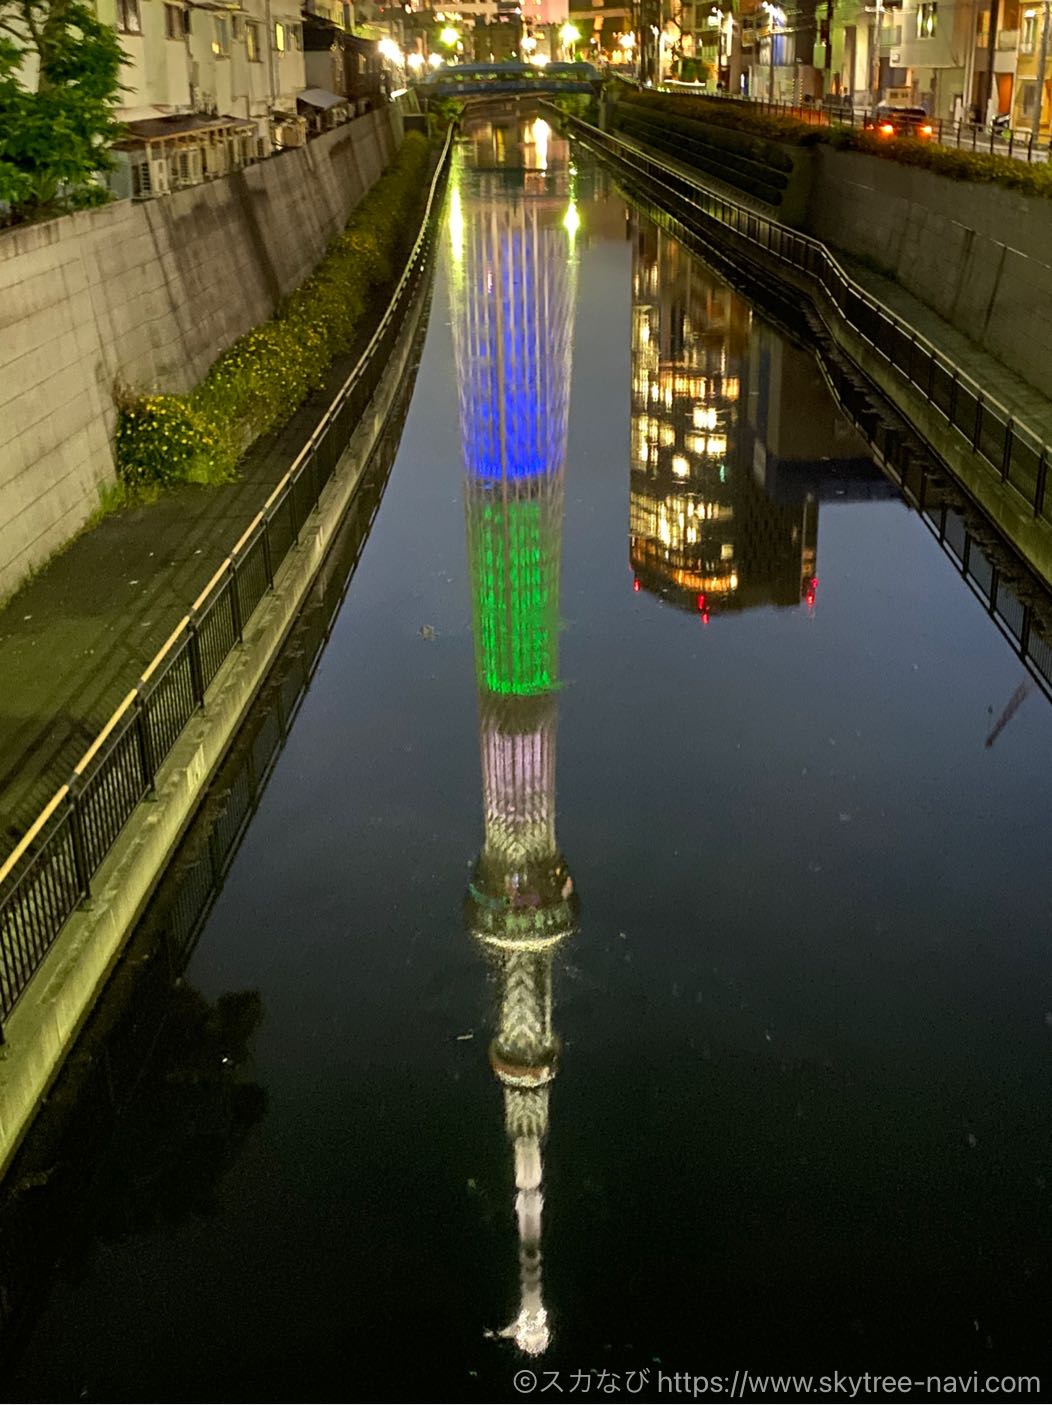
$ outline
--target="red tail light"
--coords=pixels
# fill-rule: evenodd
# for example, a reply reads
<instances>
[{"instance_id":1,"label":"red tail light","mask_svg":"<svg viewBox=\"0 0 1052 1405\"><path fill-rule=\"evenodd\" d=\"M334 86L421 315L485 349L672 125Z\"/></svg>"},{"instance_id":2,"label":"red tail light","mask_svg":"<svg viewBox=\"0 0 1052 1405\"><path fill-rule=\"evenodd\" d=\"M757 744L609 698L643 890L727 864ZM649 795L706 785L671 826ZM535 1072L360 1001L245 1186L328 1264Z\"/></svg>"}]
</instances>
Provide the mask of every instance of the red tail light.
<instances>
[{"instance_id":1,"label":"red tail light","mask_svg":"<svg viewBox=\"0 0 1052 1405\"><path fill-rule=\"evenodd\" d=\"M880 134L884 136L890 136L894 135L895 129L891 123L884 123L880 125L879 130Z\"/></svg>"}]
</instances>

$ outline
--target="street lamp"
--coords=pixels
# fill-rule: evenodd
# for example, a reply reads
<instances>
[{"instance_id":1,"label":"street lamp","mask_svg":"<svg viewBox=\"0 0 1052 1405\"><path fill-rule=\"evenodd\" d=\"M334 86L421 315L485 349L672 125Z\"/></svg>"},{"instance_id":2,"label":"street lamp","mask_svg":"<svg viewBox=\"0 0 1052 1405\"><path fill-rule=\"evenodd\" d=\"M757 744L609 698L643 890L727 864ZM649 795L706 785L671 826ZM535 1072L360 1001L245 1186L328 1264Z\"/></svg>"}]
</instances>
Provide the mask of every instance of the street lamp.
<instances>
[{"instance_id":1,"label":"street lamp","mask_svg":"<svg viewBox=\"0 0 1052 1405\"><path fill-rule=\"evenodd\" d=\"M457 45L460 37L458 32L453 26L446 26L441 31L439 37L441 43L448 48L452 49Z\"/></svg>"},{"instance_id":2,"label":"street lamp","mask_svg":"<svg viewBox=\"0 0 1052 1405\"><path fill-rule=\"evenodd\" d=\"M563 24L559 31L559 37L564 50L572 51L574 47L580 40L580 33L576 26L568 22Z\"/></svg>"}]
</instances>

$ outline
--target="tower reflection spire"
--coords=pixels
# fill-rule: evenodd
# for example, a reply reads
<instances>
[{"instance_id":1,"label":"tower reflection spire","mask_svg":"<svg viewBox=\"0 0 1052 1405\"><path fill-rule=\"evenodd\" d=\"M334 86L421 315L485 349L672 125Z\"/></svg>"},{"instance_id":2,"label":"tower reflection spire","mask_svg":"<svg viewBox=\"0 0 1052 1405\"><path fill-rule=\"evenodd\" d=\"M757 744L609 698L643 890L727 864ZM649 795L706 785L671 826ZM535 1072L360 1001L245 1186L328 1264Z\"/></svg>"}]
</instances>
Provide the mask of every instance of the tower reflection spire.
<instances>
[{"instance_id":1,"label":"tower reflection spire","mask_svg":"<svg viewBox=\"0 0 1052 1405\"><path fill-rule=\"evenodd\" d=\"M557 948L578 927L575 888L555 835L555 756L559 581L575 276L566 165L553 161L557 144L545 124L534 123L524 131L526 150L544 148L544 164L488 171L456 169L451 189L449 234L453 334L459 390L482 768L485 834L465 903L466 925L490 962L497 984L497 1029L489 1050L490 1065L503 1090L505 1131L513 1152L519 1251L519 1308L503 1333L530 1355L544 1352L551 1336L542 1283L543 1149L549 1126L549 1095L561 1048L552 1023L552 965Z\"/></svg>"}]
</instances>

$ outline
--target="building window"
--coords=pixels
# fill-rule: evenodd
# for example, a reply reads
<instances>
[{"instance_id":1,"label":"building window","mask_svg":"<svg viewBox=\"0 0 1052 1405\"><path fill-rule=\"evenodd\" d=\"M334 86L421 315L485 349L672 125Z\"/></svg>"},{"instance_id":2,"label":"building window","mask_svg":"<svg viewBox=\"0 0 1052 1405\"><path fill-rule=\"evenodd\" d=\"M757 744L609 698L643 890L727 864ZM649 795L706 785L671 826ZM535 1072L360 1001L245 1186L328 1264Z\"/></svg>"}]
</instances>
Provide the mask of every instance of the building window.
<instances>
[{"instance_id":1,"label":"building window","mask_svg":"<svg viewBox=\"0 0 1052 1405\"><path fill-rule=\"evenodd\" d=\"M260 26L258 22L246 21L245 28L245 36L247 57L250 62L262 62L262 56Z\"/></svg>"},{"instance_id":2,"label":"building window","mask_svg":"<svg viewBox=\"0 0 1052 1405\"><path fill-rule=\"evenodd\" d=\"M288 46L287 26L277 21L274 26L274 47L280 55L285 52Z\"/></svg>"},{"instance_id":3,"label":"building window","mask_svg":"<svg viewBox=\"0 0 1052 1405\"><path fill-rule=\"evenodd\" d=\"M230 55L230 32L228 19L224 17L214 16L214 33L211 47L214 55L222 57Z\"/></svg>"},{"instance_id":4,"label":"building window","mask_svg":"<svg viewBox=\"0 0 1052 1405\"><path fill-rule=\"evenodd\" d=\"M166 38L170 40L181 40L184 36L184 12L179 6L172 4L164 4Z\"/></svg>"},{"instance_id":5,"label":"building window","mask_svg":"<svg viewBox=\"0 0 1052 1405\"><path fill-rule=\"evenodd\" d=\"M117 26L119 31L131 34L140 34L142 30L139 0L117 0Z\"/></svg>"},{"instance_id":6,"label":"building window","mask_svg":"<svg viewBox=\"0 0 1052 1405\"><path fill-rule=\"evenodd\" d=\"M1020 40L1020 48L1023 53L1030 54L1034 52L1036 46L1037 32L1037 12L1033 10L1025 10L1023 17L1023 22Z\"/></svg>"},{"instance_id":7,"label":"building window","mask_svg":"<svg viewBox=\"0 0 1052 1405\"><path fill-rule=\"evenodd\" d=\"M302 50L303 45L302 38L302 28L301 24L297 23L289 26L292 47L297 50Z\"/></svg>"},{"instance_id":8,"label":"building window","mask_svg":"<svg viewBox=\"0 0 1052 1405\"><path fill-rule=\"evenodd\" d=\"M917 12L917 38L922 39L932 37L936 34L937 10L937 0L930 0L930 3L920 3Z\"/></svg>"},{"instance_id":9,"label":"building window","mask_svg":"<svg viewBox=\"0 0 1052 1405\"><path fill-rule=\"evenodd\" d=\"M239 16L234 16L231 21L232 29L232 37L235 42L243 39L244 19Z\"/></svg>"}]
</instances>

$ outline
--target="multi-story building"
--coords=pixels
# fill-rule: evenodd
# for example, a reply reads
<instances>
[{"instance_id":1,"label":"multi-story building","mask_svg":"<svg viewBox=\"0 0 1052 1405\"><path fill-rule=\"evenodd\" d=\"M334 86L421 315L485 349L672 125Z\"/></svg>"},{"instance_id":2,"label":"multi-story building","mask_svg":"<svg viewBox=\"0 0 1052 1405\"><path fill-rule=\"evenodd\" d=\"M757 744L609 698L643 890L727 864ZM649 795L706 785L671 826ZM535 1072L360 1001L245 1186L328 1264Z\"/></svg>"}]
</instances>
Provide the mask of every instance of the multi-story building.
<instances>
[{"instance_id":1,"label":"multi-story building","mask_svg":"<svg viewBox=\"0 0 1052 1405\"><path fill-rule=\"evenodd\" d=\"M239 4L222 0L98 0L100 18L115 26L126 58L121 70L122 102L116 113L129 130L119 149L124 165L113 180L116 193L142 195L156 193L225 172L282 145L303 141L303 124L296 116L297 96L306 87L301 13L297 0L246 0Z\"/></svg>"},{"instance_id":2,"label":"multi-story building","mask_svg":"<svg viewBox=\"0 0 1052 1405\"><path fill-rule=\"evenodd\" d=\"M814 602L817 508L812 497L800 502L775 501L763 488L764 446L771 431L766 404L754 403L748 378L753 367L751 314L742 300L667 234L648 225L636 230L633 266L631 459L629 513L629 554L634 586L709 620L710 615L762 605L790 606Z\"/></svg>"},{"instance_id":3,"label":"multi-story building","mask_svg":"<svg viewBox=\"0 0 1052 1405\"><path fill-rule=\"evenodd\" d=\"M1000 112L1012 112L1012 126L1029 131L1033 126L1038 90L1038 58L1041 48L1042 24L1050 22L1046 5L1022 5L1016 12L1017 21L1015 58L1016 62L1011 92L1006 93L1004 80L999 75L997 91ZM1047 140L1052 134L1052 76L1049 71L1052 61L1052 35L1050 35L1045 70L1042 76L1039 127L1040 135ZM1011 19L1011 11L1005 11L1005 30L999 32L998 39L1006 45L1013 32L1007 27Z\"/></svg>"},{"instance_id":4,"label":"multi-story building","mask_svg":"<svg viewBox=\"0 0 1052 1405\"><path fill-rule=\"evenodd\" d=\"M621 38L633 33L637 23L633 4L627 0L577 0L568 0L568 20L580 34L578 52L581 58L600 64L621 50ZM657 0L653 0L654 21L658 22Z\"/></svg>"},{"instance_id":5,"label":"multi-story building","mask_svg":"<svg viewBox=\"0 0 1052 1405\"><path fill-rule=\"evenodd\" d=\"M1006 111L1014 79L1016 26L1019 22L1016 0L999 7L1004 20L997 27L992 55L989 43L991 6L974 0L911 0L879 5L858 0L827 0L819 6L819 29L829 40L819 45L818 62L825 75L824 92L864 108L880 103L923 106L934 117L946 120L987 120L992 111Z\"/></svg>"}]
</instances>

